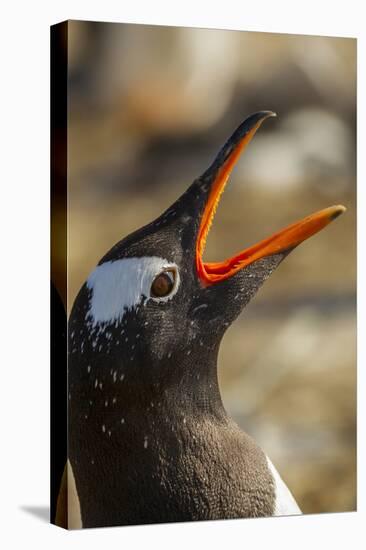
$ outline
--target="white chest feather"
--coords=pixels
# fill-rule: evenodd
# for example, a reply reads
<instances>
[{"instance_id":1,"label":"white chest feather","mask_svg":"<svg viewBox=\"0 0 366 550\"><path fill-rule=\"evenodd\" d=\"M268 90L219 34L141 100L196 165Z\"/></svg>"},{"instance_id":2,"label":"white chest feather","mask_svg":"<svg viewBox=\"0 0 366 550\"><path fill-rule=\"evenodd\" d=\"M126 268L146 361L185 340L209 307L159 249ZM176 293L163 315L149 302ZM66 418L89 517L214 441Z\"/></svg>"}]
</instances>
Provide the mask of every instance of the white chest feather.
<instances>
[{"instance_id":1,"label":"white chest feather","mask_svg":"<svg viewBox=\"0 0 366 550\"><path fill-rule=\"evenodd\" d=\"M270 470L274 480L275 488L275 503L274 516L279 516L298 515L302 513L294 498L289 490L283 481L276 469L268 457L267 458L268 466Z\"/></svg>"}]
</instances>

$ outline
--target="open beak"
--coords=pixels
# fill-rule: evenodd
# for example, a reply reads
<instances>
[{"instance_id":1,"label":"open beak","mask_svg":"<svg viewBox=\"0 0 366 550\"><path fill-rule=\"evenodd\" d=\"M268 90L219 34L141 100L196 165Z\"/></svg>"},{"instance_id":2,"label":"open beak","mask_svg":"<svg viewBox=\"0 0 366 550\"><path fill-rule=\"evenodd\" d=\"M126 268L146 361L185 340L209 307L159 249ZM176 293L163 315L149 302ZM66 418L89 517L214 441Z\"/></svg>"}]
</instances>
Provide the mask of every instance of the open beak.
<instances>
[{"instance_id":1,"label":"open beak","mask_svg":"<svg viewBox=\"0 0 366 550\"><path fill-rule=\"evenodd\" d=\"M221 196L228 181L230 175L240 155L251 140L257 130L265 119L276 116L272 111L262 111L251 116L242 123L219 154L214 164L213 179L210 183L210 191L202 215L196 241L196 264L197 272L202 284L206 286L228 279L240 270L262 258L291 250L302 242L322 229L346 210L345 206L339 205L329 207L312 214L288 226L256 244L221 262L209 263L204 262L202 258L205 247L207 236Z\"/></svg>"}]
</instances>

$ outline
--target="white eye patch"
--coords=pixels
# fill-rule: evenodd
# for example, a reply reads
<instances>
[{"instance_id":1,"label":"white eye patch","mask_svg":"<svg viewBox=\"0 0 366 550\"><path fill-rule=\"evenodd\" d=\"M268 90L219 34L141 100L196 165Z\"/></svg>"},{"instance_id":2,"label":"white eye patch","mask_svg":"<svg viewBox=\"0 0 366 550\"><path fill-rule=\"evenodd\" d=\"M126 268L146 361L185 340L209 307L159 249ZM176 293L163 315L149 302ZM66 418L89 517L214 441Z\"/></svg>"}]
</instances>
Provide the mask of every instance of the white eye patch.
<instances>
[{"instance_id":1,"label":"white eye patch","mask_svg":"<svg viewBox=\"0 0 366 550\"><path fill-rule=\"evenodd\" d=\"M141 258L127 258L119 260L106 262L96 267L87 280L87 286L92 292L89 310L86 317L91 317L94 325L98 323L114 322L122 319L126 310L131 310L142 302L143 295L148 300L163 302L171 299L177 291L180 283L178 269L176 265L158 257L143 257ZM151 285L157 275L168 268L176 270L176 278L174 287L171 293L165 297L151 297Z\"/></svg>"}]
</instances>

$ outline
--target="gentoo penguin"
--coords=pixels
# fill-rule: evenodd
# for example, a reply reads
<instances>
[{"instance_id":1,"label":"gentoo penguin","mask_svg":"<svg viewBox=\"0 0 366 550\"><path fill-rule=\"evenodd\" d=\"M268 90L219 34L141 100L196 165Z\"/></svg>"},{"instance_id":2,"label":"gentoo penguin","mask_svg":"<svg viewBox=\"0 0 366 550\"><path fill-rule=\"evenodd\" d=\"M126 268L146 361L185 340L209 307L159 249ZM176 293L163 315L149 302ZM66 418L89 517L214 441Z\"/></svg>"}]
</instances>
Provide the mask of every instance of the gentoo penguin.
<instances>
[{"instance_id":1,"label":"gentoo penguin","mask_svg":"<svg viewBox=\"0 0 366 550\"><path fill-rule=\"evenodd\" d=\"M268 277L297 245L323 228L346 209L342 206L333 206L313 214L221 262L207 263L203 261L205 243L219 200L238 157L263 121L275 113L263 111L252 115L240 125L220 151L210 167L188 189L180 198L157 219L118 242L101 260L82 287L73 305L68 328L68 456L80 506L80 526L87 527L300 514L300 509L266 454L228 415L222 403L217 374L217 360L220 343L226 331Z\"/></svg>"}]
</instances>

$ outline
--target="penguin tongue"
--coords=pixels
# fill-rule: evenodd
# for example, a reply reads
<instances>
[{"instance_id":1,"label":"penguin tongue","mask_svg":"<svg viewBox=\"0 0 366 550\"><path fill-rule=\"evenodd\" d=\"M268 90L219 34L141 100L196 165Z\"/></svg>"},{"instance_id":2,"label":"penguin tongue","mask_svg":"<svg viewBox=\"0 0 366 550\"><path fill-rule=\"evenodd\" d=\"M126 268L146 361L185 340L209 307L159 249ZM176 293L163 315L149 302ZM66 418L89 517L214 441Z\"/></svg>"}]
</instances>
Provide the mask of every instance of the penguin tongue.
<instances>
[{"instance_id":1,"label":"penguin tongue","mask_svg":"<svg viewBox=\"0 0 366 550\"><path fill-rule=\"evenodd\" d=\"M312 214L288 226L256 244L221 262L209 263L203 262L202 258L208 233L218 205L221 195L224 190L230 175L241 153L250 141L261 124L266 118L277 115L271 112L267 111L253 116L254 123L244 135L235 133L225 146L229 148L229 153L216 172L211 185L211 189L202 216L196 244L196 266L199 277L204 285L208 285L222 281L230 277L240 270L259 259L295 248L299 244L322 229L346 210L345 206L339 205L329 207Z\"/></svg>"}]
</instances>

